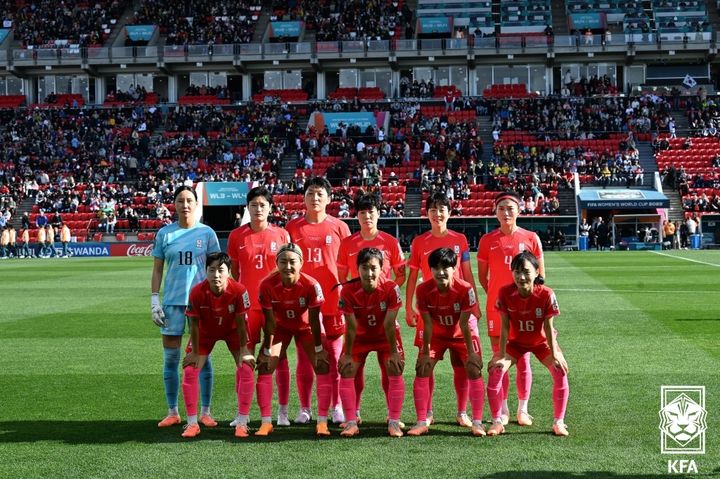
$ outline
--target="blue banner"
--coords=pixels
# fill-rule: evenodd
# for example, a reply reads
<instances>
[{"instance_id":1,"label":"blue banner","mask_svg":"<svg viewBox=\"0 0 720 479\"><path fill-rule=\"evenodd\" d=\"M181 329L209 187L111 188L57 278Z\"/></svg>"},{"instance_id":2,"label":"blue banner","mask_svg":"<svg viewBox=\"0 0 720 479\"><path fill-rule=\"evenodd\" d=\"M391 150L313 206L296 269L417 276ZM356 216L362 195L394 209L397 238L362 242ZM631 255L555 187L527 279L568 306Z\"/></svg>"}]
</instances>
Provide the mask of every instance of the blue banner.
<instances>
[{"instance_id":1,"label":"blue banner","mask_svg":"<svg viewBox=\"0 0 720 479\"><path fill-rule=\"evenodd\" d=\"M573 13L570 15L571 19L571 27L575 29L601 29L605 27L604 14L598 13Z\"/></svg>"},{"instance_id":2,"label":"blue banner","mask_svg":"<svg viewBox=\"0 0 720 479\"><path fill-rule=\"evenodd\" d=\"M271 26L270 37L287 37L296 38L300 36L302 22L298 21L271 21Z\"/></svg>"},{"instance_id":3,"label":"blue banner","mask_svg":"<svg viewBox=\"0 0 720 479\"><path fill-rule=\"evenodd\" d=\"M9 29L0 29L0 44L2 44L4 42L8 35L10 31Z\"/></svg>"},{"instance_id":4,"label":"blue banner","mask_svg":"<svg viewBox=\"0 0 720 479\"><path fill-rule=\"evenodd\" d=\"M613 190L609 189L603 190L594 190L582 189L579 195L580 204L581 208L592 209L646 209L669 208L669 199L663 194L659 192L651 190L639 190L625 189Z\"/></svg>"},{"instance_id":5,"label":"blue banner","mask_svg":"<svg viewBox=\"0 0 720 479\"><path fill-rule=\"evenodd\" d=\"M452 30L452 17L437 16L439 17L423 17L419 18L419 34L440 33L450 33Z\"/></svg>"},{"instance_id":6,"label":"blue banner","mask_svg":"<svg viewBox=\"0 0 720 479\"><path fill-rule=\"evenodd\" d=\"M72 242L68 244L68 249L73 256L84 257L111 256L110 249L110 243L98 242ZM57 242L53 245L58 256L62 254L62 244ZM37 248L37 245L31 245L29 246Z\"/></svg>"},{"instance_id":7,"label":"blue banner","mask_svg":"<svg viewBox=\"0 0 720 479\"><path fill-rule=\"evenodd\" d=\"M155 25L131 25L126 27L128 37L133 41L149 41L151 38L156 27Z\"/></svg>"},{"instance_id":8,"label":"blue banner","mask_svg":"<svg viewBox=\"0 0 720 479\"><path fill-rule=\"evenodd\" d=\"M342 123L346 126L355 125L359 126L363 132L368 126L377 127L377 121L374 113L364 112L350 112L348 113L322 113L321 117L330 134L335 134L340 123ZM316 119L316 127L321 132L323 125L317 125L317 117Z\"/></svg>"},{"instance_id":9,"label":"blue banner","mask_svg":"<svg viewBox=\"0 0 720 479\"><path fill-rule=\"evenodd\" d=\"M203 199L203 205L208 206L228 206L245 205L247 201L247 194L251 187L251 183L243 182L204 182Z\"/></svg>"}]
</instances>

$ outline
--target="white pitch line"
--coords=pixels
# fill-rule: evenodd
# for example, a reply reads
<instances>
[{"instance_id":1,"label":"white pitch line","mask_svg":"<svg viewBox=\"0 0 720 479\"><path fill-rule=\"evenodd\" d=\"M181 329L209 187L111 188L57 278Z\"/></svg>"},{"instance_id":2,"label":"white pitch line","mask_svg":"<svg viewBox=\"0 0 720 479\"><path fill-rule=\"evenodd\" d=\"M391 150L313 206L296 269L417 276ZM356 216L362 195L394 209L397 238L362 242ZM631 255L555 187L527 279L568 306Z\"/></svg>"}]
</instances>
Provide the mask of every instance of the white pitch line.
<instances>
[{"instance_id":1,"label":"white pitch line","mask_svg":"<svg viewBox=\"0 0 720 479\"><path fill-rule=\"evenodd\" d=\"M720 267L720 264L711 263L693 259L689 258L682 257L669 254L656 251L649 251L652 253L663 256L676 259L681 260L692 262L709 266L716 267Z\"/></svg>"},{"instance_id":2,"label":"white pitch line","mask_svg":"<svg viewBox=\"0 0 720 479\"><path fill-rule=\"evenodd\" d=\"M707 294L717 293L717 291L703 291L693 290L689 291L677 290L624 290L602 289L569 288L551 288L557 292L587 292L610 293L640 293L663 294L669 293L680 294L688 294L709 293Z\"/></svg>"}]
</instances>

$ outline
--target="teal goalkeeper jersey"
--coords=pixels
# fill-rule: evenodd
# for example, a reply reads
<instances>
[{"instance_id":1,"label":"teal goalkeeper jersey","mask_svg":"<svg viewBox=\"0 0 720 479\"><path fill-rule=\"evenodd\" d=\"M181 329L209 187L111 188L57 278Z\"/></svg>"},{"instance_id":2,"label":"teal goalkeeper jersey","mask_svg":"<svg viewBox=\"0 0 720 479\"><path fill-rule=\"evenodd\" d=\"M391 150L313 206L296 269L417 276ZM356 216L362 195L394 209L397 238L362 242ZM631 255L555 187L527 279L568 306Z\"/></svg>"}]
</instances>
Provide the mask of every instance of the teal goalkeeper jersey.
<instances>
[{"instance_id":1,"label":"teal goalkeeper jersey","mask_svg":"<svg viewBox=\"0 0 720 479\"><path fill-rule=\"evenodd\" d=\"M153 247L152 256L164 260L165 264L165 276L162 295L163 305L169 305L183 306L187 305L190 291L194 286L206 278L206 259L208 254L220 251L219 241L213 229L201 223L196 223L193 227L185 229L180 227L176 222L159 229Z\"/></svg>"}]
</instances>

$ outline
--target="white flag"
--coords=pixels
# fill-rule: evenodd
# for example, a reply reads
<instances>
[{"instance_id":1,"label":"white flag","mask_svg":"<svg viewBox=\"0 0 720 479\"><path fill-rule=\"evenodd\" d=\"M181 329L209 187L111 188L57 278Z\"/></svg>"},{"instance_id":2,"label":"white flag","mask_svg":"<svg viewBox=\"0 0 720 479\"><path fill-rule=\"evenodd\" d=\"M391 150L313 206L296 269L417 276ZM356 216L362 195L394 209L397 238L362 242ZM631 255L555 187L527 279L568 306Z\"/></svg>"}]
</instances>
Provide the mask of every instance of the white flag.
<instances>
[{"instance_id":1,"label":"white flag","mask_svg":"<svg viewBox=\"0 0 720 479\"><path fill-rule=\"evenodd\" d=\"M687 73L683 81L683 84L689 88L694 88L697 84L696 80L691 76Z\"/></svg>"}]
</instances>

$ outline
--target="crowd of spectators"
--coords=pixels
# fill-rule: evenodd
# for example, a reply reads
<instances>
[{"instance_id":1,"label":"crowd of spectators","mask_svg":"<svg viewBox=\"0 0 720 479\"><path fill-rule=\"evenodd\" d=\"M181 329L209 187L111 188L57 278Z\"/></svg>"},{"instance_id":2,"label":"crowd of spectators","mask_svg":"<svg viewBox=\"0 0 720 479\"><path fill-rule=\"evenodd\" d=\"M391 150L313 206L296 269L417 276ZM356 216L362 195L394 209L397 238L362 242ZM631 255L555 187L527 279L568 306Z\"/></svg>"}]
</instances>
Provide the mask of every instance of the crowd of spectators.
<instances>
[{"instance_id":1,"label":"crowd of spectators","mask_svg":"<svg viewBox=\"0 0 720 479\"><path fill-rule=\"evenodd\" d=\"M214 96L218 98L230 98L230 94L229 89L225 86L220 85L212 87L205 85L199 85L190 84L185 90L184 94L190 96Z\"/></svg>"},{"instance_id":2,"label":"crowd of spectators","mask_svg":"<svg viewBox=\"0 0 720 479\"><path fill-rule=\"evenodd\" d=\"M251 43L253 36L260 7L245 1L224 2L217 0L208 0L201 2L169 2L162 0L142 0L134 13L134 17L130 24L159 24L162 34L166 36L166 45L207 45L218 44Z\"/></svg>"},{"instance_id":3,"label":"crowd of spectators","mask_svg":"<svg viewBox=\"0 0 720 479\"><path fill-rule=\"evenodd\" d=\"M66 0L59 3L50 1L34 2L3 2L2 15L5 21L11 22L15 38L20 40L24 47L29 48L65 47L70 45L95 46L102 44L128 4L126 0L96 0L90 3L74 0Z\"/></svg>"},{"instance_id":4,"label":"crowd of spectators","mask_svg":"<svg viewBox=\"0 0 720 479\"><path fill-rule=\"evenodd\" d=\"M112 102L135 103L144 101L148 94L147 90L141 85L136 86L134 85L130 85L127 91L116 90L108 92L105 99L106 102Z\"/></svg>"},{"instance_id":5,"label":"crowd of spectators","mask_svg":"<svg viewBox=\"0 0 720 479\"><path fill-rule=\"evenodd\" d=\"M409 7L396 1L382 0L367 1L363 0L353 0L342 2L303 0L292 8L287 8L287 2L274 2L273 6L274 18L285 20L303 20L307 28L315 31L316 41L361 40L386 40L399 38L399 33L411 31L414 16Z\"/></svg>"}]
</instances>

